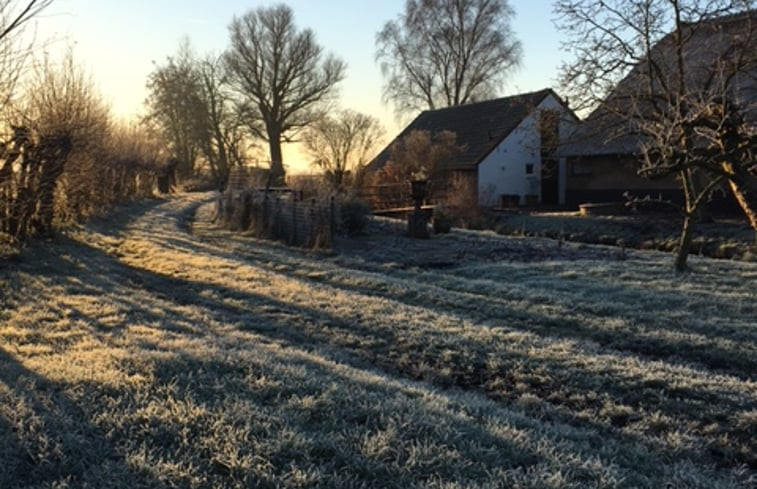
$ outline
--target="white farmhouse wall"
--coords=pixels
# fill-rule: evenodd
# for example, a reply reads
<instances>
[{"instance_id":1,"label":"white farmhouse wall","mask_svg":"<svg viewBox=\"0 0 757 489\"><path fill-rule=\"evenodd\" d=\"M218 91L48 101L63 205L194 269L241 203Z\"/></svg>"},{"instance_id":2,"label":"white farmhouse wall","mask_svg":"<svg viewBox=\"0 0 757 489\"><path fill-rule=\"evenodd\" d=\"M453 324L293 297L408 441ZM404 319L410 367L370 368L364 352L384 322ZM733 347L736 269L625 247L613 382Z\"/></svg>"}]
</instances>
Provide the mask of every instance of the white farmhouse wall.
<instances>
[{"instance_id":1,"label":"white farmhouse wall","mask_svg":"<svg viewBox=\"0 0 757 489\"><path fill-rule=\"evenodd\" d=\"M541 110L557 110L566 115L561 117L560 132L561 137L567 134L572 120L561 103L554 96L548 95L534 111L493 150L486 157L478 166L478 178L479 204L485 206L498 205L501 195L519 195L520 205L526 204L526 195L533 195L536 200L541 201L541 170L540 137L538 127ZM559 192L560 202L564 202L565 188L565 179L561 175ZM531 164L534 171L527 175L526 169Z\"/></svg>"}]
</instances>

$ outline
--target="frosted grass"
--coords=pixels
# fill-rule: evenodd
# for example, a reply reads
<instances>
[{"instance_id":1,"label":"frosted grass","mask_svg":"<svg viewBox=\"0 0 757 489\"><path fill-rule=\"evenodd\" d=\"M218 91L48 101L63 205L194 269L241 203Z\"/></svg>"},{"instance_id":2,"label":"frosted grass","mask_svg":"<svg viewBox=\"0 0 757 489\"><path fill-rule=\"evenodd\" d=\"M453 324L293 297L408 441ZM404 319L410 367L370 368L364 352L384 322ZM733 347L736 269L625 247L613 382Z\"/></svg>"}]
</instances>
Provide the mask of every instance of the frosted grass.
<instances>
[{"instance_id":1,"label":"frosted grass","mask_svg":"<svg viewBox=\"0 0 757 489\"><path fill-rule=\"evenodd\" d=\"M463 232L417 244L396 236L377 235L341 242L337 254L306 252L215 229L207 196L196 195L133 206L110 218L73 232L53 247L29 249L22 262L0 270L3 307L0 317L0 450L2 487L564 487L748 487L755 482L754 438L757 434L756 327L757 266L750 264L694 259L695 273L681 279L670 272L668 254L631 252L626 261L618 261L612 249Z\"/></svg>"}]
</instances>

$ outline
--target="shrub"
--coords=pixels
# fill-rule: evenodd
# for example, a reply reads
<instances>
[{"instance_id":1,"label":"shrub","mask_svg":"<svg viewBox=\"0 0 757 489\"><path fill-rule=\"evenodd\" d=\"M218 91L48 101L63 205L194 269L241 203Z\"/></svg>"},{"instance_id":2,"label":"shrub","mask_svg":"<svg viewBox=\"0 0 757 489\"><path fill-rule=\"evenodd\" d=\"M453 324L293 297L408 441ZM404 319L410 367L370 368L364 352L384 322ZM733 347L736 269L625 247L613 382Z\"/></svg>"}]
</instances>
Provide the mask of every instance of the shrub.
<instances>
[{"instance_id":1,"label":"shrub","mask_svg":"<svg viewBox=\"0 0 757 489\"><path fill-rule=\"evenodd\" d=\"M204 192L216 190L220 190L217 181L215 181L211 175L198 175L197 176L186 178L181 181L179 186L182 191L187 192Z\"/></svg>"},{"instance_id":2,"label":"shrub","mask_svg":"<svg viewBox=\"0 0 757 489\"><path fill-rule=\"evenodd\" d=\"M449 233L452 227L453 217L443 206L436 206L434 210L433 217L433 228L435 233L438 234Z\"/></svg>"},{"instance_id":3,"label":"shrub","mask_svg":"<svg viewBox=\"0 0 757 489\"><path fill-rule=\"evenodd\" d=\"M361 234L369 222L370 210L369 206L363 201L354 197L341 202L340 207L340 217L342 230L349 235L354 235Z\"/></svg>"},{"instance_id":4,"label":"shrub","mask_svg":"<svg viewBox=\"0 0 757 489\"><path fill-rule=\"evenodd\" d=\"M456 225L469 229L483 229L486 227L485 217L482 208L480 207L477 195L476 182L464 177L455 177L445 200L445 206L448 213Z\"/></svg>"}]
</instances>

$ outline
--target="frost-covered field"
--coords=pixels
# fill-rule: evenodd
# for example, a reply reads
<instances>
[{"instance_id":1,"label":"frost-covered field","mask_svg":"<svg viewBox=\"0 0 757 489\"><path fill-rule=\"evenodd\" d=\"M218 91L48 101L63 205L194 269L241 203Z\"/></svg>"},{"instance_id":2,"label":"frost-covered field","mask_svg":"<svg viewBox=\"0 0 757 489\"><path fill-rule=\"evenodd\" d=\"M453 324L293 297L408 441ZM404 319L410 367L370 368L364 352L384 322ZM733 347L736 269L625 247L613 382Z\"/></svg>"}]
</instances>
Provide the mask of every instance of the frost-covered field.
<instances>
[{"instance_id":1,"label":"frost-covered field","mask_svg":"<svg viewBox=\"0 0 757 489\"><path fill-rule=\"evenodd\" d=\"M414 242L390 233L340 241L337 254L310 253L217 230L211 223L207 194L136 205L68 236L54 246L29 249L21 261L0 264L0 487L487 487L610 487L748 488L757 481L757 264L693 259L694 274L675 276L667 254L630 252L620 261L615 249L458 231L441 239Z\"/></svg>"}]
</instances>

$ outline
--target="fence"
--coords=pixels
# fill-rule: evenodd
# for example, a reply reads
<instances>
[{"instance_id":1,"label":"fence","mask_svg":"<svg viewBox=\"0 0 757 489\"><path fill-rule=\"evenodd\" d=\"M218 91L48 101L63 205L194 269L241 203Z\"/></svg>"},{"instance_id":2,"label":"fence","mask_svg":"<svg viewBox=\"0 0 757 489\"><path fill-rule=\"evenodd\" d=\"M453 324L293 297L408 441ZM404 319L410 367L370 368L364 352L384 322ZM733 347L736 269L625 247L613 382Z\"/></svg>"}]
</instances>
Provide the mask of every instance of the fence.
<instances>
[{"instance_id":1,"label":"fence","mask_svg":"<svg viewBox=\"0 0 757 489\"><path fill-rule=\"evenodd\" d=\"M266 184L269 170L255 167L242 167L236 166L229 169L229 172L226 187L226 192L238 192L252 189Z\"/></svg>"},{"instance_id":2,"label":"fence","mask_svg":"<svg viewBox=\"0 0 757 489\"><path fill-rule=\"evenodd\" d=\"M376 211L409 206L412 202L409 183L401 183L399 184L383 184L371 186L367 186L361 189L360 193L360 197L369 205L372 210Z\"/></svg>"},{"instance_id":3,"label":"fence","mask_svg":"<svg viewBox=\"0 0 757 489\"><path fill-rule=\"evenodd\" d=\"M383 184L363 187L360 191L359 197L367 203L374 212L379 212L396 209L405 209L413 206L413 202L410 182L403 183ZM438 184L436 186L432 186L428 196L425 200L425 204L432 204L445 201L448 196L448 188Z\"/></svg>"},{"instance_id":4,"label":"fence","mask_svg":"<svg viewBox=\"0 0 757 489\"><path fill-rule=\"evenodd\" d=\"M56 200L56 186L64 171L65 164L72 150L72 139L68 136L39 137L38 141L33 140L33 134L27 128L14 128L14 135L9 143L2 143L2 154L0 154L0 237L11 242L22 242L27 236L49 234L52 230Z\"/></svg>"},{"instance_id":5,"label":"fence","mask_svg":"<svg viewBox=\"0 0 757 489\"><path fill-rule=\"evenodd\" d=\"M233 230L250 230L257 237L282 241L290 245L309 247L327 248L333 245L337 219L334 198L318 200L314 199L304 200L300 192L274 192L262 190L252 190L234 193L228 192L220 196L217 215Z\"/></svg>"}]
</instances>

